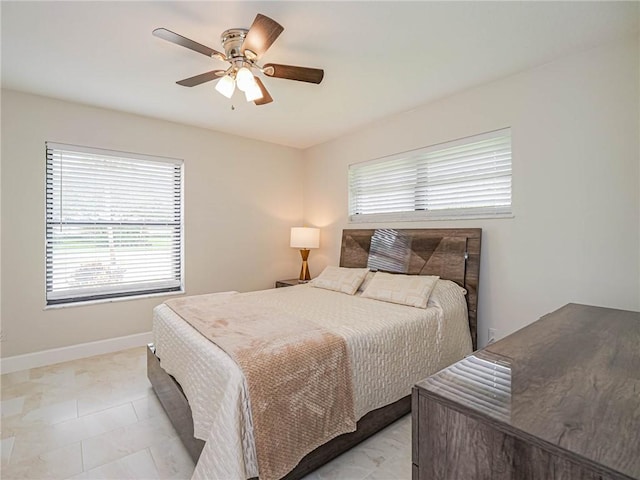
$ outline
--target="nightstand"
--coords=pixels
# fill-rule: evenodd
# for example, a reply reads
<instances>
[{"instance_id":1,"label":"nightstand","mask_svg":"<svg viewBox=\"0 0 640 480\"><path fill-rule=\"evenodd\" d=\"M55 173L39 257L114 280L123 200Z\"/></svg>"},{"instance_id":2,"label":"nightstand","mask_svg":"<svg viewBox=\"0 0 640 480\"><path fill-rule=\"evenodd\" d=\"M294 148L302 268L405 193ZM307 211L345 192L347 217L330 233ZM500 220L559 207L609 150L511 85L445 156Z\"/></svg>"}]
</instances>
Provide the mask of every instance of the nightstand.
<instances>
[{"instance_id":1,"label":"nightstand","mask_svg":"<svg viewBox=\"0 0 640 480\"><path fill-rule=\"evenodd\" d=\"M296 277L295 279L291 279L281 280L276 281L275 286L277 288L294 286L299 284L299 281Z\"/></svg>"}]
</instances>

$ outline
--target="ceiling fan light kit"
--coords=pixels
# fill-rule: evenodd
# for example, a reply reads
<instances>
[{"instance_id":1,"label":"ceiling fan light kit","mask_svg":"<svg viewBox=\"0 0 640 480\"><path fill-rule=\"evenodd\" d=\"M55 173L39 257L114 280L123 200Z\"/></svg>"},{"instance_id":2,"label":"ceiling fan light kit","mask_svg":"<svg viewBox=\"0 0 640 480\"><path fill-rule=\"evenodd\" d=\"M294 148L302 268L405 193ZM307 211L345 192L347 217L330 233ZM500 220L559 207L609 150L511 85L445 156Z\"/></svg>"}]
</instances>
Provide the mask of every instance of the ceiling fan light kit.
<instances>
[{"instance_id":1,"label":"ceiling fan light kit","mask_svg":"<svg viewBox=\"0 0 640 480\"><path fill-rule=\"evenodd\" d=\"M235 80L229 75L224 75L218 82L215 87L216 90L227 98L231 98L235 90Z\"/></svg>"},{"instance_id":2,"label":"ceiling fan light kit","mask_svg":"<svg viewBox=\"0 0 640 480\"><path fill-rule=\"evenodd\" d=\"M256 86L253 74L251 73L250 69L244 66L237 71L236 76L236 82L237 86L240 90L244 92L248 91L251 87Z\"/></svg>"},{"instance_id":3,"label":"ceiling fan light kit","mask_svg":"<svg viewBox=\"0 0 640 480\"><path fill-rule=\"evenodd\" d=\"M224 54L164 28L154 29L153 35L210 57L229 62L231 66L226 70L214 70L176 82L182 86L191 87L217 79L215 90L228 98L232 97L236 87L244 93L248 102L252 101L257 105L263 105L274 101L258 76L253 74L254 69L269 77L286 79L318 84L322 81L325 72L321 69L275 64L266 64L262 67L256 62L268 49L283 31L283 27L268 17L258 13L250 29L237 28L225 30L220 37L225 50Z\"/></svg>"},{"instance_id":4,"label":"ceiling fan light kit","mask_svg":"<svg viewBox=\"0 0 640 480\"><path fill-rule=\"evenodd\" d=\"M255 101L263 98L263 94L261 89L254 80L253 80L251 85L245 90L245 95L247 102Z\"/></svg>"}]
</instances>

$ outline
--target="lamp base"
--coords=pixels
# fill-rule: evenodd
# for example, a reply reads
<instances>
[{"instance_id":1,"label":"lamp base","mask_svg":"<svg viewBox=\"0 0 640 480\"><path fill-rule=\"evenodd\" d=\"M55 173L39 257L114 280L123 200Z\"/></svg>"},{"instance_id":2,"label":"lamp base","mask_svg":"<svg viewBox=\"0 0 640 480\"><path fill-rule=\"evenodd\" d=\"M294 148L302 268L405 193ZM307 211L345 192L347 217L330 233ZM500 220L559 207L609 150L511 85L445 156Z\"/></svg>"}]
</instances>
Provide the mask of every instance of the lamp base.
<instances>
[{"instance_id":1,"label":"lamp base","mask_svg":"<svg viewBox=\"0 0 640 480\"><path fill-rule=\"evenodd\" d=\"M308 262L307 262L310 251L309 249L301 249L300 251L302 259L302 265L300 274L299 279L299 283L306 283L311 279L310 274L308 267Z\"/></svg>"}]
</instances>

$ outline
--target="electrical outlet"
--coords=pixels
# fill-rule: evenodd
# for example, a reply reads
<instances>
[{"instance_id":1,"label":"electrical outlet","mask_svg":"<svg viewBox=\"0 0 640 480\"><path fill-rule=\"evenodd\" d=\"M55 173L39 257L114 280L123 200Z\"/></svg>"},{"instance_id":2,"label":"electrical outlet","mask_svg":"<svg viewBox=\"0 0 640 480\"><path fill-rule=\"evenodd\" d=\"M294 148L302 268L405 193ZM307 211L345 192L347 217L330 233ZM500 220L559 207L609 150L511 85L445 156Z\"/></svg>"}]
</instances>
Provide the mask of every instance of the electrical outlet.
<instances>
[{"instance_id":1,"label":"electrical outlet","mask_svg":"<svg viewBox=\"0 0 640 480\"><path fill-rule=\"evenodd\" d=\"M496 329L494 328L489 328L488 331L488 339L487 344L490 344L496 341Z\"/></svg>"}]
</instances>

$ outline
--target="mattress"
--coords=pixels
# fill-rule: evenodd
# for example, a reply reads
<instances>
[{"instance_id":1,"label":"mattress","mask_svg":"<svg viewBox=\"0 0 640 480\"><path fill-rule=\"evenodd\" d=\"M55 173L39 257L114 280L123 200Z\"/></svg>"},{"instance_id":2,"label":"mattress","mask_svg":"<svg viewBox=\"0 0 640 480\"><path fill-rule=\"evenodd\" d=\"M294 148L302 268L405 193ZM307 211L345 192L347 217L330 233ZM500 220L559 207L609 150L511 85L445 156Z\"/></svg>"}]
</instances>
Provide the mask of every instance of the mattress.
<instances>
[{"instance_id":1,"label":"mattress","mask_svg":"<svg viewBox=\"0 0 640 480\"><path fill-rule=\"evenodd\" d=\"M347 343L353 378L356 418L408 395L416 382L462 358L471 351L464 290L452 282L439 280L430 298L426 310L349 295L304 285L249 293L226 292L217 294L221 300L262 308L271 312L279 310L320 325L343 337ZM204 337L163 304L154 309L154 339L162 367L180 383L192 408L194 423L194 436L207 442L194 471L195 479L242 479L258 476L249 398L242 372L228 355Z\"/></svg>"}]
</instances>

